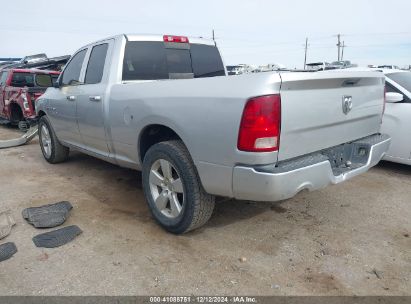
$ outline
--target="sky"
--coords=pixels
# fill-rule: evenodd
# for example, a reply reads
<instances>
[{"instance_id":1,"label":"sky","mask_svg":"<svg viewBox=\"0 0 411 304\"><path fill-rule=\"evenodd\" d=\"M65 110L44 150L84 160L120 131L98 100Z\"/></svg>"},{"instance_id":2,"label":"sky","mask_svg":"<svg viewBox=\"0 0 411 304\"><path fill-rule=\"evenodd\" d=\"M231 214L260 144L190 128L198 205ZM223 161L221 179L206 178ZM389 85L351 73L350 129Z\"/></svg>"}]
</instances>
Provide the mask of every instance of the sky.
<instances>
[{"instance_id":1,"label":"sky","mask_svg":"<svg viewBox=\"0 0 411 304\"><path fill-rule=\"evenodd\" d=\"M343 1L325 0L280 0L218 0L197 1L193 0L153 0L149 1L131 0L73 0L67 1L35 0L4 1L1 5L0 32L0 57L21 57L32 54L45 53L50 57L71 54L83 45L116 34L127 33L171 34L211 38L213 28L216 40L226 64L246 63L256 65L272 63L282 64L290 68L302 68L304 63L304 42L308 37L307 62L326 61L330 62L337 60L337 34L341 34L341 40L345 43L344 58L360 65L377 64L395 64L401 67L411 65L411 0L347 0Z\"/></svg>"}]
</instances>

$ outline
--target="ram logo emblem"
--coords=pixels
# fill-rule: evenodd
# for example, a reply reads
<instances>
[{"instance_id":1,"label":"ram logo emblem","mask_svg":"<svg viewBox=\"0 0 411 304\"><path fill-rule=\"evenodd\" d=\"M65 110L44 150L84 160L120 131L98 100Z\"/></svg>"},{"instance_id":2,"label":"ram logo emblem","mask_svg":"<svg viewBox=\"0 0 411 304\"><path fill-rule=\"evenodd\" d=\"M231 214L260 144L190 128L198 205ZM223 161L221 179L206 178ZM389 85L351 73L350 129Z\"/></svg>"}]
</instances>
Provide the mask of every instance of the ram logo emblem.
<instances>
[{"instance_id":1,"label":"ram logo emblem","mask_svg":"<svg viewBox=\"0 0 411 304\"><path fill-rule=\"evenodd\" d=\"M348 114L351 110L353 106L352 101L352 96L348 96L344 95L342 98L342 109L344 114Z\"/></svg>"}]
</instances>

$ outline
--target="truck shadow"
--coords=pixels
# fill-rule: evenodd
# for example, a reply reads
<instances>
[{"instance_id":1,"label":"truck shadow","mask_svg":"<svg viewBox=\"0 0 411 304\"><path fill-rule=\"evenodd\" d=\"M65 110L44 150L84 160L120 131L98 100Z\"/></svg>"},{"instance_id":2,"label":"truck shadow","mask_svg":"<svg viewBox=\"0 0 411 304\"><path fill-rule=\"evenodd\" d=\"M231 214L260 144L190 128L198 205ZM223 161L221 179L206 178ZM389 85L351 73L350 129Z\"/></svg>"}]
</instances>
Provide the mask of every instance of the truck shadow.
<instances>
[{"instance_id":1,"label":"truck shadow","mask_svg":"<svg viewBox=\"0 0 411 304\"><path fill-rule=\"evenodd\" d=\"M65 164L61 164L60 174L75 181L81 186L82 190L93 196L103 205L110 208L111 212L131 218L135 218L143 223L149 222L156 226L147 205L142 188L142 179L140 171L122 168L117 166L78 152L71 152L69 161ZM235 223L247 222L256 217L263 220L266 218L270 220L276 219L281 221L291 217L300 218L294 214L300 209L290 210L285 208L283 202L263 202L241 201L233 199L225 200L218 197L213 214L209 222L205 226L190 233L191 234L200 234L211 228L212 229L231 225ZM377 166L372 169L380 173L396 176L411 176L411 166L388 162L383 161ZM300 212L304 218L308 216ZM296 198L304 196L303 193Z\"/></svg>"},{"instance_id":2,"label":"truck shadow","mask_svg":"<svg viewBox=\"0 0 411 304\"><path fill-rule=\"evenodd\" d=\"M69 179L81 185L82 190L95 198L99 202L107 207L111 208L113 212L126 212L131 216L142 218L146 221L151 215L144 197L141 172L120 167L78 152L71 152L69 161L60 165L56 169L61 168L59 173ZM231 199L225 200L218 197L213 215L204 228L219 227L226 226L239 221L248 220L260 214L271 210L280 213L287 211L278 203L273 203L242 201ZM197 230L201 233L202 229Z\"/></svg>"},{"instance_id":3,"label":"truck shadow","mask_svg":"<svg viewBox=\"0 0 411 304\"><path fill-rule=\"evenodd\" d=\"M380 170L385 172L386 173L396 174L400 175L411 176L411 165L408 165L402 164L386 161L381 161L375 168L375 170Z\"/></svg>"},{"instance_id":4,"label":"truck shadow","mask_svg":"<svg viewBox=\"0 0 411 304\"><path fill-rule=\"evenodd\" d=\"M236 222L245 221L249 220L261 214L269 211L274 210L273 207L280 212L285 209L281 207L279 203L258 202L248 201L243 201L232 199L218 202L217 200L213 214L210 220L205 227L224 227Z\"/></svg>"}]
</instances>

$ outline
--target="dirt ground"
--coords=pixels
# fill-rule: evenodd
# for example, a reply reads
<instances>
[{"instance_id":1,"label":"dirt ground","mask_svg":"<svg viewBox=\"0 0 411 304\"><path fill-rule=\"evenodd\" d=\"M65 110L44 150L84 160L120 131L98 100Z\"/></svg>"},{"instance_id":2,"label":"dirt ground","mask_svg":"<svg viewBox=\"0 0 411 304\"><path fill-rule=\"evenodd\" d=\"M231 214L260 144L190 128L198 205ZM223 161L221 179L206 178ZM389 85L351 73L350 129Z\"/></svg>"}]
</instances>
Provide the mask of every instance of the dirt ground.
<instances>
[{"instance_id":1,"label":"dirt ground","mask_svg":"<svg viewBox=\"0 0 411 304\"><path fill-rule=\"evenodd\" d=\"M367 173L342 184L310 193L301 193L294 198L278 203L258 203L232 200L219 203L210 222L203 228L182 236L174 236L163 231L153 220L143 197L140 173L118 167L76 152L71 153L70 160L64 164L50 165L42 157L37 138L28 145L16 148L0 150L0 209L10 208L17 223L8 237L0 242L15 242L18 252L10 259L0 263L0 295L261 295L411 295L411 167L384 162ZM67 245L53 249L36 248L31 239L35 235L49 230L38 230L25 222L21 215L22 209L68 199L75 207L65 225L78 225L84 233ZM0 126L0 138L12 137L20 132Z\"/></svg>"}]
</instances>

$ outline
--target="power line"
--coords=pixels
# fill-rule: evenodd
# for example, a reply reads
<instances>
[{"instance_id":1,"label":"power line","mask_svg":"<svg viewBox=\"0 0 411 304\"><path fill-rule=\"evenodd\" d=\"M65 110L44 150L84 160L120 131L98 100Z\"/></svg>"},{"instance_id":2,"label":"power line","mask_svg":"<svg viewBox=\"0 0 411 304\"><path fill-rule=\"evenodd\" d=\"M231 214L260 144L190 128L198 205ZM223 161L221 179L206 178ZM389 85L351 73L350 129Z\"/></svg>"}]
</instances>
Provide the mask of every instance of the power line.
<instances>
[{"instance_id":1,"label":"power line","mask_svg":"<svg viewBox=\"0 0 411 304\"><path fill-rule=\"evenodd\" d=\"M305 49L304 64L304 71L306 68L307 55L308 43L308 37L306 37L305 44Z\"/></svg>"},{"instance_id":2,"label":"power line","mask_svg":"<svg viewBox=\"0 0 411 304\"><path fill-rule=\"evenodd\" d=\"M393 35L411 35L411 32L376 32L372 33L373 32L369 33L361 33L345 34L345 36L376 36Z\"/></svg>"},{"instance_id":3,"label":"power line","mask_svg":"<svg viewBox=\"0 0 411 304\"><path fill-rule=\"evenodd\" d=\"M279 54L291 52L301 52L301 47L297 47L277 48L274 50L271 49L259 51L251 49L245 52L237 51L234 53L238 55L243 54L256 54L256 52L259 54ZM395 47L404 46L411 47L411 43L387 43L385 44L374 44L358 45L354 45L350 44L349 47L352 48L371 48L386 47L384 48L391 47ZM311 43L308 45L310 49L332 49L336 48L332 44L328 46L324 45L312 45ZM220 49L227 51L234 49L232 48L226 47L220 43ZM345 43L343 47L348 47ZM234 48L237 50L239 47Z\"/></svg>"},{"instance_id":4,"label":"power line","mask_svg":"<svg viewBox=\"0 0 411 304\"><path fill-rule=\"evenodd\" d=\"M295 42L291 41L285 41L281 42L273 41L264 41L263 43L263 38L257 40L255 39L240 38L230 37L225 38L223 37L219 37L215 39L217 39L220 41L220 45L224 43L226 46L224 47L228 49L231 48L236 49L239 47L239 43L247 43L247 47L252 48L267 48L280 46L285 45L296 46L300 44L296 41ZM369 33L347 34L343 34L345 35L340 34L340 38L343 36L348 36L352 37L359 36L367 36L390 35L411 35L411 32L386 32L384 33ZM330 35L328 36L318 36L314 37L314 38L310 36L310 42L315 41L327 39L334 37L338 37L338 35ZM341 58L341 39L340 42L340 49L339 53ZM311 47L321 48L314 45ZM325 45L324 48L328 48Z\"/></svg>"},{"instance_id":5,"label":"power line","mask_svg":"<svg viewBox=\"0 0 411 304\"><path fill-rule=\"evenodd\" d=\"M395 43L377 44L373 44L355 45L350 45L350 48L355 47L390 47L406 46L410 47L411 45L411 43L409 42L405 43Z\"/></svg>"}]
</instances>

